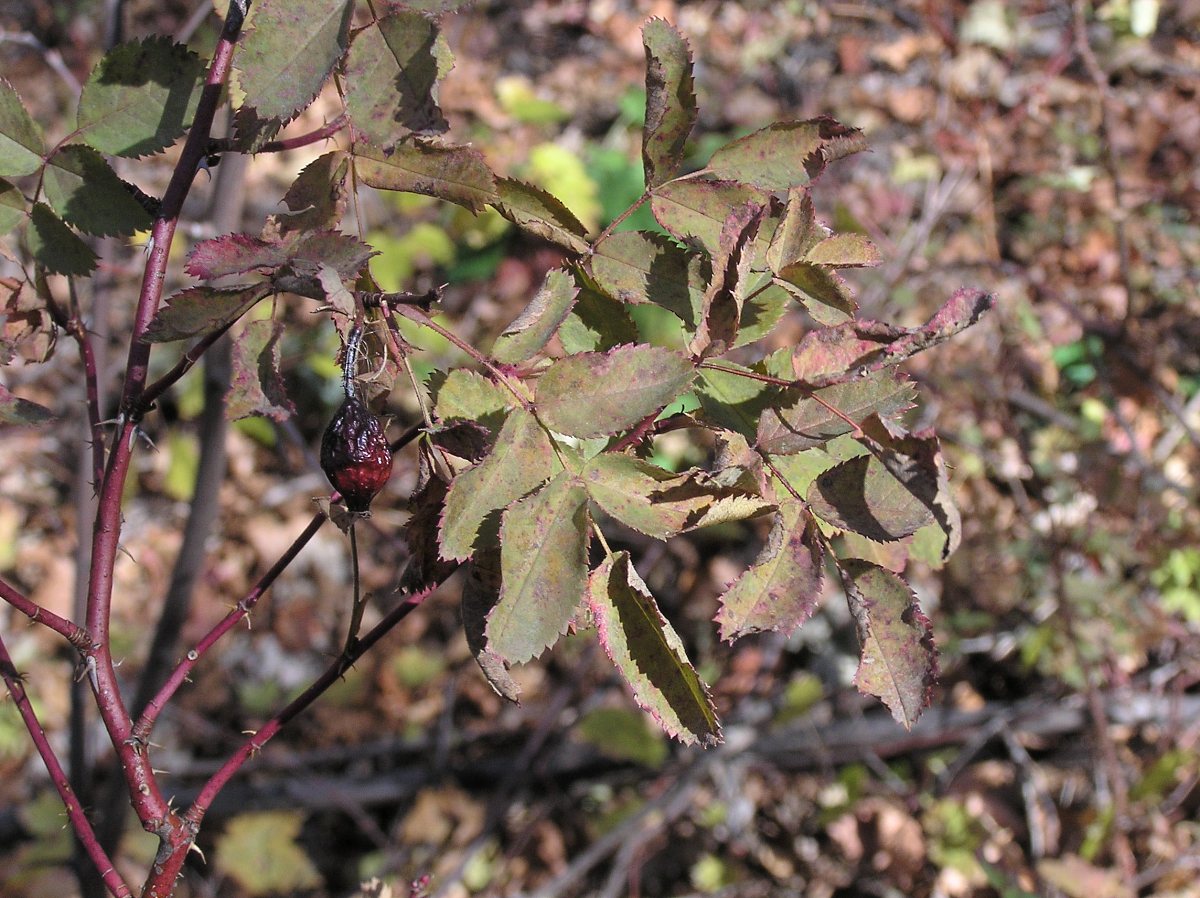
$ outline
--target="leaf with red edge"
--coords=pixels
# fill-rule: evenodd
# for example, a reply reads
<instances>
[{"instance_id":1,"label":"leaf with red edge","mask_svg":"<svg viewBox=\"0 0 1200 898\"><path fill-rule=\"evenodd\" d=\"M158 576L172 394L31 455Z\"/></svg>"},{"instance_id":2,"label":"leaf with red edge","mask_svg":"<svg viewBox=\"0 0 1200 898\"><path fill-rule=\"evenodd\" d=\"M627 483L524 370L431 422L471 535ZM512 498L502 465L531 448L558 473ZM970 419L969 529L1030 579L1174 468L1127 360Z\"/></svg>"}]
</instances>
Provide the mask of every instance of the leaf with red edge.
<instances>
[{"instance_id":1,"label":"leaf with red edge","mask_svg":"<svg viewBox=\"0 0 1200 898\"><path fill-rule=\"evenodd\" d=\"M859 133L855 129L849 128L829 118L818 118L813 120L776 122L758 131L725 145L713 153L705 171L717 178L736 181L772 191L789 189L805 185L820 174L831 159L824 151L833 141L844 141Z\"/></svg>"},{"instance_id":2,"label":"leaf with red edge","mask_svg":"<svg viewBox=\"0 0 1200 898\"><path fill-rule=\"evenodd\" d=\"M754 243L763 219L764 207L756 203L748 203L729 212L723 225L716 254L713 258L712 278L704 296L702 310L696 333L689 345L689 351L695 358L723 354L736 344L746 293L746 283L750 274Z\"/></svg>"},{"instance_id":3,"label":"leaf with red edge","mask_svg":"<svg viewBox=\"0 0 1200 898\"><path fill-rule=\"evenodd\" d=\"M526 232L560 246L576 254L586 253L589 247L586 228L570 210L559 199L540 187L512 178L497 178L496 183L497 198L490 203L500 214Z\"/></svg>"},{"instance_id":4,"label":"leaf with red edge","mask_svg":"<svg viewBox=\"0 0 1200 898\"><path fill-rule=\"evenodd\" d=\"M772 271L778 273L791 264L802 261L810 249L828 235L828 230L817 223L811 195L807 188L795 188L789 191L787 202L780 220L770 236L770 241L765 256L766 261Z\"/></svg>"},{"instance_id":5,"label":"leaf with red edge","mask_svg":"<svg viewBox=\"0 0 1200 898\"><path fill-rule=\"evenodd\" d=\"M357 174L362 183L381 189L423 194L461 205L475 212L499 199L494 175L481 154L471 147L447 145L429 141L399 144L391 152L382 152L364 145L356 145L355 150Z\"/></svg>"},{"instance_id":6,"label":"leaf with red edge","mask_svg":"<svg viewBox=\"0 0 1200 898\"><path fill-rule=\"evenodd\" d=\"M652 188L677 175L682 160L685 143L699 115L693 83L691 54L687 42L674 27L662 19L653 18L644 25L642 33L647 65L646 84L646 109L642 151L646 184Z\"/></svg>"},{"instance_id":7,"label":"leaf with red edge","mask_svg":"<svg viewBox=\"0 0 1200 898\"><path fill-rule=\"evenodd\" d=\"M713 745L721 741L721 728L708 690L688 659L682 641L658 608L653 597L631 564L628 553L623 551L606 558L592 574L588 582L587 601L597 629L599 642L633 692L635 701L654 718L667 734L685 744Z\"/></svg>"},{"instance_id":8,"label":"leaf with red edge","mask_svg":"<svg viewBox=\"0 0 1200 898\"><path fill-rule=\"evenodd\" d=\"M508 364L515 364L530 359L545 347L571 310L579 293L579 289L572 274L562 269L553 269L547 273L545 282L529 304L515 320L509 324L496 340L491 353L497 361Z\"/></svg>"},{"instance_id":9,"label":"leaf with red edge","mask_svg":"<svg viewBox=\"0 0 1200 898\"><path fill-rule=\"evenodd\" d=\"M880 359L891 358L891 340L865 330L862 326L863 322L845 324L812 330L805 334L792 352L792 368L796 378L809 384L819 384L831 377L837 377Z\"/></svg>"},{"instance_id":10,"label":"leaf with red edge","mask_svg":"<svg viewBox=\"0 0 1200 898\"><path fill-rule=\"evenodd\" d=\"M825 521L841 529L853 531L878 542L894 541L910 535L934 520L931 510L915 497L906 485L895 477L882 462L872 455L862 455L841 463L819 475L808 491L807 498L812 511Z\"/></svg>"},{"instance_id":11,"label":"leaf with red edge","mask_svg":"<svg viewBox=\"0 0 1200 898\"><path fill-rule=\"evenodd\" d=\"M436 23L417 13L387 13L357 33L350 47L347 59L346 108L355 129L371 143L381 148L391 146L412 132L444 132L449 127L434 97L435 84L451 63L444 43L439 47L439 33Z\"/></svg>"},{"instance_id":12,"label":"leaf with red edge","mask_svg":"<svg viewBox=\"0 0 1200 898\"><path fill-rule=\"evenodd\" d=\"M686 242L697 242L711 254L718 252L722 230L729 213L752 202L765 206L767 197L764 193L750 186L732 181L710 180L689 177L667 182L655 188L651 196L651 209L657 221L675 237Z\"/></svg>"},{"instance_id":13,"label":"leaf with red edge","mask_svg":"<svg viewBox=\"0 0 1200 898\"><path fill-rule=\"evenodd\" d=\"M348 47L350 19L354 4L346 0L256 0L251 7L245 30L235 50L233 81L246 94L244 108L251 109L258 120L289 120L312 101Z\"/></svg>"},{"instance_id":14,"label":"leaf with red edge","mask_svg":"<svg viewBox=\"0 0 1200 898\"><path fill-rule=\"evenodd\" d=\"M893 417L914 407L915 389L909 378L895 372L881 372L863 379L823 388L808 395L800 393L791 403L772 405L764 409L759 419L756 444L763 451L773 454L791 454L821 445L836 437L850 432L871 414L876 413L884 417Z\"/></svg>"},{"instance_id":15,"label":"leaf with red edge","mask_svg":"<svg viewBox=\"0 0 1200 898\"><path fill-rule=\"evenodd\" d=\"M591 498L608 514L628 527L655 538L664 540L681 533L717 524L747 519L769 511L774 507L754 491L741 484L723 482L707 472L694 470L680 474L673 474L643 460L625 454L612 452L599 454L586 464L580 476Z\"/></svg>"},{"instance_id":16,"label":"leaf with red edge","mask_svg":"<svg viewBox=\"0 0 1200 898\"><path fill-rule=\"evenodd\" d=\"M251 321L233 342L231 385L226 395L226 415L231 421L253 416L264 416L276 421L283 421L295 414L295 409L287 394L279 368L280 356L280 340L283 334L283 323L269 319Z\"/></svg>"},{"instance_id":17,"label":"leaf with red edge","mask_svg":"<svg viewBox=\"0 0 1200 898\"><path fill-rule=\"evenodd\" d=\"M33 173L41 166L44 147L41 131L25 107L19 95L7 80L0 78L0 176L17 177Z\"/></svg>"},{"instance_id":18,"label":"leaf with red edge","mask_svg":"<svg viewBox=\"0 0 1200 898\"><path fill-rule=\"evenodd\" d=\"M502 580L499 599L488 615L486 634L489 647L508 663L519 663L538 656L565 632L582 603L587 581L587 547L590 536L585 489L570 472L562 471L542 489L510 506L503 514L500 536Z\"/></svg>"},{"instance_id":19,"label":"leaf with red edge","mask_svg":"<svg viewBox=\"0 0 1200 898\"><path fill-rule=\"evenodd\" d=\"M0 384L0 423L16 425L37 425L45 423L55 418L54 413L39 404L30 401L13 395L4 386Z\"/></svg>"},{"instance_id":20,"label":"leaf with red edge","mask_svg":"<svg viewBox=\"0 0 1200 898\"><path fill-rule=\"evenodd\" d=\"M612 434L631 427L675 400L690 384L696 374L692 363L680 353L650 345L628 345L604 352L580 353L555 362L540 378L537 388L537 408L542 419L552 430L575 437L587 438Z\"/></svg>"},{"instance_id":21,"label":"leaf with red edge","mask_svg":"<svg viewBox=\"0 0 1200 898\"><path fill-rule=\"evenodd\" d=\"M848 559L840 562L850 610L855 621L862 657L853 683L861 692L879 697L889 709L897 722L910 730L931 700L933 687L938 674L938 664L931 623L919 606L912 590L900 576L877 565L857 559Z\"/></svg>"},{"instance_id":22,"label":"leaf with red edge","mask_svg":"<svg viewBox=\"0 0 1200 898\"><path fill-rule=\"evenodd\" d=\"M781 503L766 543L753 564L719 599L720 607L715 619L719 625L722 639L729 641L751 633L775 630L790 634L812 615L820 603L823 578L824 551L816 525L802 501L788 500Z\"/></svg>"},{"instance_id":23,"label":"leaf with red edge","mask_svg":"<svg viewBox=\"0 0 1200 898\"><path fill-rule=\"evenodd\" d=\"M189 254L184 269L189 275L204 280L210 280L234 274L274 269L285 263L288 257L287 248L282 244L261 239L245 233L231 233L206 240L197 244Z\"/></svg>"},{"instance_id":24,"label":"leaf with red edge","mask_svg":"<svg viewBox=\"0 0 1200 898\"><path fill-rule=\"evenodd\" d=\"M224 328L238 319L272 291L266 283L223 289L201 286L188 288L171 295L153 318L143 338L146 342L159 343L203 336Z\"/></svg>"},{"instance_id":25,"label":"leaf with red edge","mask_svg":"<svg viewBox=\"0 0 1200 898\"><path fill-rule=\"evenodd\" d=\"M486 520L495 512L528 493L561 470L546 432L533 416L522 408L509 413L492 450L482 462L455 477L447 496L439 539L442 556L447 559L463 560L473 555Z\"/></svg>"}]
</instances>

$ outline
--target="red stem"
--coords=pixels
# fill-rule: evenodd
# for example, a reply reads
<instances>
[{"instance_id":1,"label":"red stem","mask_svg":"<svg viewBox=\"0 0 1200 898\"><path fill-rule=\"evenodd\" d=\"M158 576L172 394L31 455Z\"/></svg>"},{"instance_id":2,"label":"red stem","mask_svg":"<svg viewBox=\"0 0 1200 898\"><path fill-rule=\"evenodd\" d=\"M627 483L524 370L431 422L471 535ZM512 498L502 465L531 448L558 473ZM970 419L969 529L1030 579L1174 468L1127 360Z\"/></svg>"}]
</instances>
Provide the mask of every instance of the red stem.
<instances>
[{"instance_id":1,"label":"red stem","mask_svg":"<svg viewBox=\"0 0 1200 898\"><path fill-rule=\"evenodd\" d=\"M132 898L131 889L116 870L111 860L101 846L88 819L75 795L66 773L51 746L30 702L21 678L15 667L3 641L0 636L0 672L38 752L65 806L71 826L111 894L117 898Z\"/></svg>"},{"instance_id":2,"label":"red stem","mask_svg":"<svg viewBox=\"0 0 1200 898\"><path fill-rule=\"evenodd\" d=\"M346 114L342 113L327 124L310 132L292 137L267 142L257 149L255 153L279 152L304 147L331 138L346 127L348 120ZM206 149L207 153L216 153L236 150L235 141L226 138L210 141Z\"/></svg>"},{"instance_id":3,"label":"red stem","mask_svg":"<svg viewBox=\"0 0 1200 898\"><path fill-rule=\"evenodd\" d=\"M162 296L170 248L182 206L202 160L243 18L244 3L234 1L230 8L207 75L193 123L163 199L162 207L151 232L153 241L135 313L117 430L101 484L92 548L92 562L89 574L86 624L94 647L86 653L100 716L119 759L134 809L144 829L161 837L165 844L181 835L177 818L162 792L143 746L132 738L132 721L119 690L111 652L109 630L114 571L121 533L121 501L131 461L138 422L134 414L146 382L151 346L141 340L157 310Z\"/></svg>"},{"instance_id":4,"label":"red stem","mask_svg":"<svg viewBox=\"0 0 1200 898\"><path fill-rule=\"evenodd\" d=\"M0 598L2 598L34 622L45 626L62 636L80 651L85 651L91 648L92 642L88 632L73 622L42 607L0 578Z\"/></svg>"}]
</instances>

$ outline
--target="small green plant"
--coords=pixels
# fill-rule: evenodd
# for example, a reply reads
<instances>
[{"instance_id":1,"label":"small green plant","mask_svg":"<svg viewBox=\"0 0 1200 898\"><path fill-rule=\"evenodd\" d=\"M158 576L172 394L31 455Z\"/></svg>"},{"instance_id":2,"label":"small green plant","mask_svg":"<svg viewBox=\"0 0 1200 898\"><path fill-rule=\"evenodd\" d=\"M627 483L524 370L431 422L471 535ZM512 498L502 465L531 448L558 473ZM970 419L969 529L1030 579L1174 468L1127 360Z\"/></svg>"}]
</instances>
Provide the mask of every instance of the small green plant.
<instances>
[{"instance_id":1,"label":"small green plant","mask_svg":"<svg viewBox=\"0 0 1200 898\"><path fill-rule=\"evenodd\" d=\"M899 722L910 727L928 703L937 668L931 625L901 576L867 560L837 556L832 539L842 531L885 542L936 529L943 558L955 549L961 531L937 437L901 425L916 395L899 364L973 325L992 303L990 295L963 288L923 326L908 329L862 318L839 269L875 265L877 250L859 234L833 234L816 219L812 193L828 165L865 148L860 132L829 119L778 122L718 148L699 171L682 171L686 143L697 118L689 47L668 22L651 19L642 31L647 63L642 193L602 231L591 232L550 192L493 171L479 150L448 140L436 86L453 62L438 20L462 2L397 2L360 7L348 0L262 0L248 17L247 0L233 0L210 60L162 37L117 46L99 62L83 90L74 129L50 146L11 86L0 84L0 177L0 221L15 232L20 276L4 282L4 363L38 344L46 358L59 332L74 340L88 394L98 498L85 620L73 622L38 606L18 586L0 581L0 595L18 611L62 636L78 652L140 823L162 843L139 895L168 897L214 797L245 763L463 564L467 567L462 610L468 642L490 684L509 699L518 694L508 667L539 657L571 627L590 628L640 704L669 735L685 743L717 743L722 732L708 691L627 552L609 548L609 520L661 541L704 527L759 517L770 519L770 536L754 564L722 595L716 625L725 641L763 630L793 631L814 613L831 572L847 597L862 645L857 688L882 699ZM232 328L239 334L230 403L239 413L286 418L291 408L279 372L282 306L292 296L315 301L342 340L345 401L322 441L322 464L338 492L251 592L188 652L147 702L132 709L118 688L108 631L126 482L140 425L167 391ZM415 441L422 466L404 533L411 553L392 610L360 637L360 597L344 650L312 684L245 740L184 810L172 807L154 767L151 737L162 710L211 648L253 610L279 574L330 516L352 526L391 474L391 452ZM563 256L526 308L487 348L472 345L433 318L437 296L382 291L371 273L372 246L339 228L358 187L422 194L480 213L489 207ZM170 250L185 198L200 168L232 153L265 154L332 138L339 144L304 169L258 233L226 233L198 243L186 258L187 283L165 297ZM81 235L124 235L151 230L115 424L103 420L86 311L51 288L48 273L88 279L98 260ZM67 807L72 826L113 896L134 895L81 806L29 702L20 675L0 641L0 670ZM160 199L123 183L104 157L153 158L186 134L169 186ZM472 363L418 380L404 331L415 326L455 345ZM709 464L672 473L652 462L657 437L671 431L718 446ZM392 389L416 389L422 419L388 443L371 405ZM341 115L313 133L281 139L279 133L333 78L345 107ZM0 415L7 424L44 425L55 413L2 391ZM797 344L769 351L778 324L802 312L811 326ZM157 345L187 341L180 362L152 381L149 362ZM211 138L213 116L227 100L237 105L233 137ZM649 209L654 227L619 231L636 212ZM264 301L273 314L238 323Z\"/></svg>"}]
</instances>

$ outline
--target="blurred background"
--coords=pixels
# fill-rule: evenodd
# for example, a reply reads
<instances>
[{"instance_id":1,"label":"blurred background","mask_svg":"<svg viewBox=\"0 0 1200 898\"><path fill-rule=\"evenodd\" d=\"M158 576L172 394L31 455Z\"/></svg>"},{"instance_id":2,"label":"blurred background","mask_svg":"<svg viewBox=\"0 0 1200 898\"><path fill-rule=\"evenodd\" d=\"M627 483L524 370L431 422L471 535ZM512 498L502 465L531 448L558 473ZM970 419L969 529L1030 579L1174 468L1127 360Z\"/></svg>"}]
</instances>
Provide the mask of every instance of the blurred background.
<instances>
[{"instance_id":1,"label":"blurred background","mask_svg":"<svg viewBox=\"0 0 1200 898\"><path fill-rule=\"evenodd\" d=\"M452 138L481 149L494 169L545 186L596 231L640 196L645 62L639 28L651 14L673 21L694 49L700 116L688 160L697 169L720 143L776 120L829 115L864 130L872 150L836 163L813 189L818 216L835 229L869 235L886 261L852 275L864 317L917 325L963 284L995 292L997 307L980 325L906 365L922 387L914 421L938 427L965 522L964 544L943 568L918 547L906 572L934 623L943 668L933 707L910 734L851 686L858 648L842 595L832 584L821 611L791 638L771 633L721 645L713 621L718 593L755 558L765 533L752 521L656 543L620 535L714 693L727 741L709 752L673 746L637 708L586 633L513 672L524 693L520 707L502 702L479 674L461 632L456 576L246 768L212 809L181 896L350 895L375 875L400 898L425 874L429 896L573 896L1200 896L1200 514L1196 508L1200 407L1200 3L895 0L891 2L480 2L442 23L457 62L439 91ZM323 425L339 400L338 337L307 301L288 300L283 360L293 417L214 424L202 370L191 372L151 419L130 486L114 613L114 652L133 691L180 551L206 440L220 442L227 470L178 639L190 646L240 598L308 523L326 485L314 458ZM156 730L157 760L181 806L231 749L323 668L341 638L351 588L347 540L326 526L287 570L252 617L211 653ZM482 348L518 314L562 255L503 221L421 197L364 193L347 222L380 252L371 269L386 291L446 287L438 319ZM47 427L0 429L0 574L58 613L70 614L90 492L76 353L66 345L45 365L13 363L2 370L6 387L61 414ZM51 140L69 133L78 87L110 41L114 7L126 41L154 34L183 36L202 54L214 44L216 18L206 2L31 2L0 5L0 65ZM78 895L62 809L10 700L0 701L0 878L6 898ZM258 231L300 169L337 142L240 161L230 156L195 186L178 241L172 288L188 247L219 232ZM68 755L73 659L55 637L3 610L0 624L55 746ZM400 535L417 462L410 448L359 539L373 619L386 609L408 552ZM103 363L111 396L143 263L139 245L97 241L103 267L79 295L112 347ZM413 331L416 375L467 362L448 342ZM165 187L174 153L150 164L118 159L121 173L154 194ZM75 720L97 769L85 786L103 795L106 753L94 722ZM157 844L133 825L121 843L122 864L144 870ZM420 415L403 380L388 400L393 437ZM341 111L331 89L284 133L311 131ZM884 564L898 563L887 548L861 540L851 550ZM163 371L178 357L170 346L154 356Z\"/></svg>"}]
</instances>

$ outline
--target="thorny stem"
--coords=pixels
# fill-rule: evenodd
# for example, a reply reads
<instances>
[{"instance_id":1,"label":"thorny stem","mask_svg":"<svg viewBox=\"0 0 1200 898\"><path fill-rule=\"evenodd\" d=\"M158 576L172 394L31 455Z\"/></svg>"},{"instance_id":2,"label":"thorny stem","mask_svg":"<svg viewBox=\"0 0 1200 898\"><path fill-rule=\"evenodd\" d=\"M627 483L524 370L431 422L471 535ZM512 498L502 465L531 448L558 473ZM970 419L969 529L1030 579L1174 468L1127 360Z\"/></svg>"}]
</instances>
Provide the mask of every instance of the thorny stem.
<instances>
[{"instance_id":1,"label":"thorny stem","mask_svg":"<svg viewBox=\"0 0 1200 898\"><path fill-rule=\"evenodd\" d=\"M21 678L0 635L0 672L40 756L63 802L73 830L111 893L118 898L132 898L132 892L101 846L60 762L49 741L33 709Z\"/></svg>"},{"instance_id":2,"label":"thorny stem","mask_svg":"<svg viewBox=\"0 0 1200 898\"><path fill-rule=\"evenodd\" d=\"M62 636L76 648L82 651L91 648L91 640L87 631L71 621L44 608L2 579L0 579L0 598L2 598L32 621L45 626Z\"/></svg>"}]
</instances>

